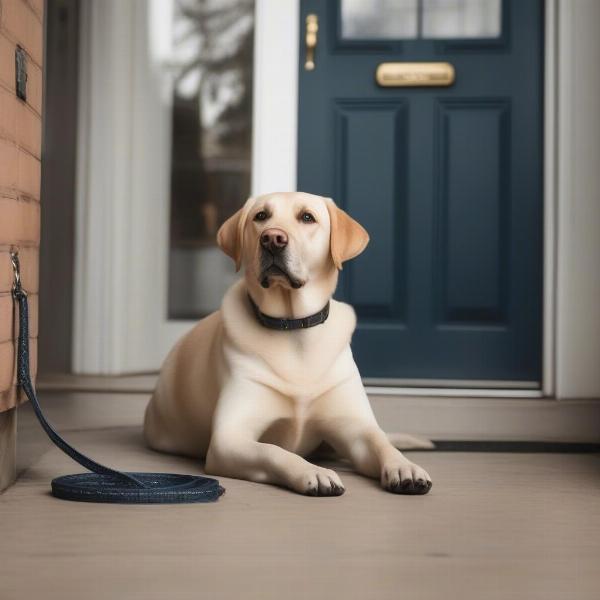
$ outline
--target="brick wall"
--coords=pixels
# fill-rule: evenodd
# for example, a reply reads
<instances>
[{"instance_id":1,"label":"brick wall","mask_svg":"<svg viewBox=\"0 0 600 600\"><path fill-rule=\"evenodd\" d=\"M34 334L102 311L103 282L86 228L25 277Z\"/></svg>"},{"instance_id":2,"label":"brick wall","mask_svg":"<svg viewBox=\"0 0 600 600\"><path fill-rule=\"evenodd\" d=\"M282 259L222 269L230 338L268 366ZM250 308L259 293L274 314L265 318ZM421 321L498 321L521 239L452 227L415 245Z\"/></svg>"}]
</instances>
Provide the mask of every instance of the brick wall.
<instances>
[{"instance_id":1,"label":"brick wall","mask_svg":"<svg viewBox=\"0 0 600 600\"><path fill-rule=\"evenodd\" d=\"M23 286L29 295L31 316L30 329L32 356L32 370L35 374L38 303L38 254L40 235L40 193L43 35L43 14L44 0L0 0L0 412L14 407L22 399L17 397L15 382L15 337L17 330L11 292L13 274L9 253L11 246L19 247ZM26 52L27 76L27 100L18 99L15 92L15 49L18 44Z\"/></svg>"}]
</instances>

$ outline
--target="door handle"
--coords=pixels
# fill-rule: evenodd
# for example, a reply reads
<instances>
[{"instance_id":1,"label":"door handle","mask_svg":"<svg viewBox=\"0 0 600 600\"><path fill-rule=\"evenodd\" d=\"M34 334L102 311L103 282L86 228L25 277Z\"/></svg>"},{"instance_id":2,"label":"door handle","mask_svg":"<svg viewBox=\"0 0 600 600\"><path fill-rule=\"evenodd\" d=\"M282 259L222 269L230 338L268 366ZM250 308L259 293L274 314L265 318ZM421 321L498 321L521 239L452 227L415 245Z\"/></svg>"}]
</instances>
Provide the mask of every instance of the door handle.
<instances>
[{"instance_id":1,"label":"door handle","mask_svg":"<svg viewBox=\"0 0 600 600\"><path fill-rule=\"evenodd\" d=\"M310 71L315 69L315 51L318 40L318 16L312 13L307 15L306 20L306 24L305 43L306 47L305 70Z\"/></svg>"}]
</instances>

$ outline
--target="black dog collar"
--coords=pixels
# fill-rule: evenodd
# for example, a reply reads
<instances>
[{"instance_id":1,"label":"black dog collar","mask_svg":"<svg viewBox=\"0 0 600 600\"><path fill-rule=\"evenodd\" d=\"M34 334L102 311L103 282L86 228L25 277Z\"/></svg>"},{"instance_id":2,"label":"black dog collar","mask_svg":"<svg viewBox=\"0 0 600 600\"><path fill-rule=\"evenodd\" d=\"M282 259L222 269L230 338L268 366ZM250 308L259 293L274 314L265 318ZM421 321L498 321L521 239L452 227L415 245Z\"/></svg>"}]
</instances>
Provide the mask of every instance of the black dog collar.
<instances>
[{"instance_id":1,"label":"black dog collar","mask_svg":"<svg viewBox=\"0 0 600 600\"><path fill-rule=\"evenodd\" d=\"M265 327L276 330L285 331L289 330L306 329L324 323L327 319L329 315L330 302L328 301L324 308L312 315L302 318L295 319L277 318L269 316L261 312L249 294L248 298L258 321Z\"/></svg>"}]
</instances>

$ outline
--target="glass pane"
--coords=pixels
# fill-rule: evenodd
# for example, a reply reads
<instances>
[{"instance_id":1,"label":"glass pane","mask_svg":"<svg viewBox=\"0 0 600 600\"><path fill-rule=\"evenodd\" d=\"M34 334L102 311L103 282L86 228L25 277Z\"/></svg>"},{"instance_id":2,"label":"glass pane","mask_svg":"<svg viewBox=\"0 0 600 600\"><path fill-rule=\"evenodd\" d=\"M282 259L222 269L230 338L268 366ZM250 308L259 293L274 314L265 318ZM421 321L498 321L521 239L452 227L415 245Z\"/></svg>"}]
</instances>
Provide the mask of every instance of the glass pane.
<instances>
[{"instance_id":1,"label":"glass pane","mask_svg":"<svg viewBox=\"0 0 600 600\"><path fill-rule=\"evenodd\" d=\"M423 26L422 37L427 38L489 38L498 37L501 32L501 0L423 0Z\"/></svg>"},{"instance_id":2,"label":"glass pane","mask_svg":"<svg viewBox=\"0 0 600 600\"><path fill-rule=\"evenodd\" d=\"M219 225L238 208L250 194L252 70L253 59L254 0L174 0L171 63L174 73L172 121L170 237L169 282L169 318L198 318L218 308L225 291L236 277L233 262L217 248L215 238Z\"/></svg>"},{"instance_id":3,"label":"glass pane","mask_svg":"<svg viewBox=\"0 0 600 600\"><path fill-rule=\"evenodd\" d=\"M417 23L417 11L418 0L341 0L342 37L346 39L393 39L397 38L404 39L417 37L418 30Z\"/></svg>"}]
</instances>

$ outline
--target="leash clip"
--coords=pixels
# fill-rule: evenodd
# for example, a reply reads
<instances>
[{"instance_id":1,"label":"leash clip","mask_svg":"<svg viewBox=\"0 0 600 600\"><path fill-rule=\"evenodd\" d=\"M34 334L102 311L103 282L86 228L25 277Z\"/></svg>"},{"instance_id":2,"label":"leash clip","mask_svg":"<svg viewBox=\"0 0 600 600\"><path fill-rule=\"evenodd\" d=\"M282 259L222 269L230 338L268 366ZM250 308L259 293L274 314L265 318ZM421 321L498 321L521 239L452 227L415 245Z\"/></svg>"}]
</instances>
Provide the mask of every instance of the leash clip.
<instances>
[{"instance_id":1,"label":"leash clip","mask_svg":"<svg viewBox=\"0 0 600 600\"><path fill-rule=\"evenodd\" d=\"M12 290L14 295L27 295L25 291L22 288L20 270L20 266L18 250L11 249L10 254L13 271L14 275L13 286Z\"/></svg>"}]
</instances>

